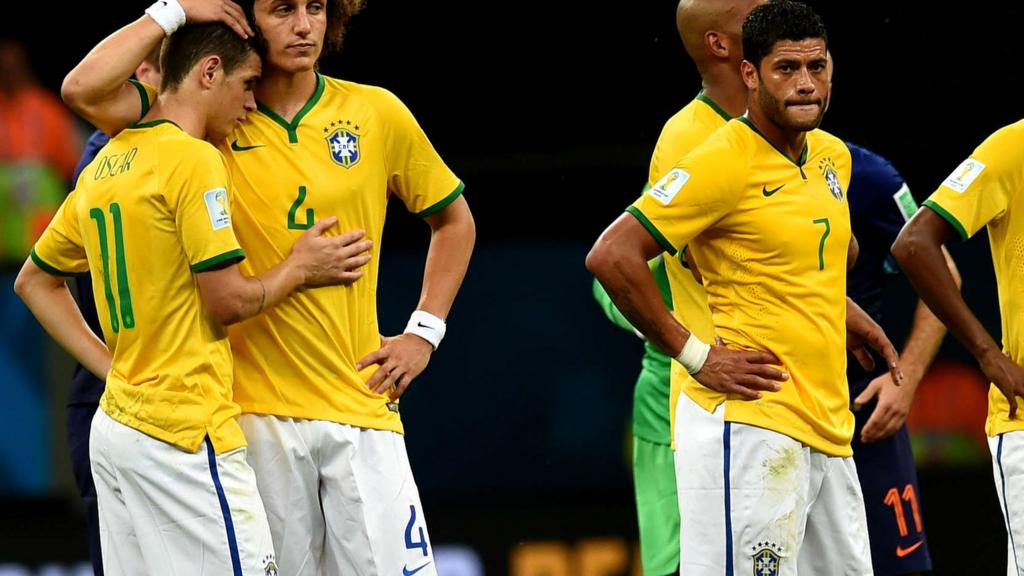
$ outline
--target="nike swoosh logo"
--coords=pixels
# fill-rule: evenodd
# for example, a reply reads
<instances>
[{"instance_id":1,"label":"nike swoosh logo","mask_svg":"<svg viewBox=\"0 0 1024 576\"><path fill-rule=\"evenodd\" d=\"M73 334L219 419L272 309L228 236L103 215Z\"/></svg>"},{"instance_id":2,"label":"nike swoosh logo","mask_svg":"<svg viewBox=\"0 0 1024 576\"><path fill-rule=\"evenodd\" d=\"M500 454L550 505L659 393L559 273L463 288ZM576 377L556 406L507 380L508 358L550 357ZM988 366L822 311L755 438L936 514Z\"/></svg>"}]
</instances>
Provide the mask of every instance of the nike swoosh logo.
<instances>
[{"instance_id":1,"label":"nike swoosh logo","mask_svg":"<svg viewBox=\"0 0 1024 576\"><path fill-rule=\"evenodd\" d=\"M426 325L421 322L419 322L416 324L420 327L426 328L430 329L431 327Z\"/></svg>"},{"instance_id":2,"label":"nike swoosh logo","mask_svg":"<svg viewBox=\"0 0 1024 576\"><path fill-rule=\"evenodd\" d=\"M780 190L786 185L784 184L769 191L764 185L762 191L764 197L769 197L773 195Z\"/></svg>"},{"instance_id":3,"label":"nike swoosh logo","mask_svg":"<svg viewBox=\"0 0 1024 576\"><path fill-rule=\"evenodd\" d=\"M238 152L242 152L258 148L265 146L263 145L243 146L239 145L237 139L232 142L230 147L234 151Z\"/></svg>"},{"instance_id":4,"label":"nike swoosh logo","mask_svg":"<svg viewBox=\"0 0 1024 576\"><path fill-rule=\"evenodd\" d=\"M415 574L430 564L429 560L428 562L410 571L407 567L403 566L403 576L411 576Z\"/></svg>"},{"instance_id":5,"label":"nike swoosh logo","mask_svg":"<svg viewBox=\"0 0 1024 576\"><path fill-rule=\"evenodd\" d=\"M896 552L897 557L902 558L910 554L923 545L924 541L920 540L912 545L906 548L901 547L897 545Z\"/></svg>"}]
</instances>

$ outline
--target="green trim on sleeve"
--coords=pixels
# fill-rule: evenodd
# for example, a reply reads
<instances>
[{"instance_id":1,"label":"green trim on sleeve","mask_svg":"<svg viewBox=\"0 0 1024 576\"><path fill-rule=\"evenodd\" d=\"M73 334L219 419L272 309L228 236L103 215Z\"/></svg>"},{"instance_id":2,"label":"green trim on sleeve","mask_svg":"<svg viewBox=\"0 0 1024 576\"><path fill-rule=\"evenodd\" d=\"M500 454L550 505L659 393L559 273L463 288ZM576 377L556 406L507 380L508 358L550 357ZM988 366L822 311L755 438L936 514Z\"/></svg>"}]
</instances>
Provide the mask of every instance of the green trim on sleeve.
<instances>
[{"instance_id":1,"label":"green trim on sleeve","mask_svg":"<svg viewBox=\"0 0 1024 576\"><path fill-rule=\"evenodd\" d=\"M634 216L655 239L664 250L673 256L677 253L677 250L647 217L639 209L634 206L628 206L625 211Z\"/></svg>"},{"instance_id":2,"label":"green trim on sleeve","mask_svg":"<svg viewBox=\"0 0 1024 576\"><path fill-rule=\"evenodd\" d=\"M239 248L224 253L207 259L192 265L190 267L193 272L202 272L207 271L224 263L231 260L241 260L245 258L245 254L243 250Z\"/></svg>"},{"instance_id":3,"label":"green trim on sleeve","mask_svg":"<svg viewBox=\"0 0 1024 576\"><path fill-rule=\"evenodd\" d=\"M923 205L931 209L948 222L957 230L963 241L967 241L970 237L963 226L958 219L937 203L930 198L923 202Z\"/></svg>"},{"instance_id":4,"label":"green trim on sleeve","mask_svg":"<svg viewBox=\"0 0 1024 576\"><path fill-rule=\"evenodd\" d=\"M39 257L34 248L30 252L30 256L33 262L41 269L45 272L51 275L65 277L73 277L78 275L78 273L62 271L47 263Z\"/></svg>"},{"instance_id":5,"label":"green trim on sleeve","mask_svg":"<svg viewBox=\"0 0 1024 576\"><path fill-rule=\"evenodd\" d=\"M135 86L140 96L141 104L141 113L139 117L141 119L146 115L151 107L147 90L141 82L135 79L129 79L130 83Z\"/></svg>"},{"instance_id":6,"label":"green trim on sleeve","mask_svg":"<svg viewBox=\"0 0 1024 576\"><path fill-rule=\"evenodd\" d=\"M458 198L463 192L465 186L461 179L454 190L444 198L433 205L419 212L415 213L415 216L422 218L430 216L444 209Z\"/></svg>"}]
</instances>

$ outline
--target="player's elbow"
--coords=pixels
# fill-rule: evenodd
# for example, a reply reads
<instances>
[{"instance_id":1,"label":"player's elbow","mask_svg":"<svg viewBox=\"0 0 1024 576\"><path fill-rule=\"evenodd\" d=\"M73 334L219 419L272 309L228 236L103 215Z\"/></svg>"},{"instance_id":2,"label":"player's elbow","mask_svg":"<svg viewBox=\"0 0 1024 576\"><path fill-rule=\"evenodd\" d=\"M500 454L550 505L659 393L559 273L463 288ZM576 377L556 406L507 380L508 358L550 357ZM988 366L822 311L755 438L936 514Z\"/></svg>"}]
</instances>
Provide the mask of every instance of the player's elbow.
<instances>
[{"instance_id":1,"label":"player's elbow","mask_svg":"<svg viewBox=\"0 0 1024 576\"><path fill-rule=\"evenodd\" d=\"M27 299L27 296L30 291L30 286L31 282L29 278L30 274L26 272L26 267L23 267L16 278L13 287L15 293L24 301Z\"/></svg>"},{"instance_id":2,"label":"player's elbow","mask_svg":"<svg viewBox=\"0 0 1024 576\"><path fill-rule=\"evenodd\" d=\"M61 97L65 104L75 112L80 114L86 109L87 96L87 92L84 88L82 83L75 70L72 70L63 80L60 91Z\"/></svg>"},{"instance_id":3,"label":"player's elbow","mask_svg":"<svg viewBox=\"0 0 1024 576\"><path fill-rule=\"evenodd\" d=\"M921 250L923 244L920 235L911 222L904 227L891 247L891 252L894 258L901 267L905 269L912 263Z\"/></svg>"},{"instance_id":4,"label":"player's elbow","mask_svg":"<svg viewBox=\"0 0 1024 576\"><path fill-rule=\"evenodd\" d=\"M220 324L226 327L240 322L246 319L250 316L243 305L241 298L222 297L207 302L206 308L209 314Z\"/></svg>"},{"instance_id":5,"label":"player's elbow","mask_svg":"<svg viewBox=\"0 0 1024 576\"><path fill-rule=\"evenodd\" d=\"M615 263L619 258L614 244L603 239L599 239L592 248L588 254L585 261L585 265L589 272L600 280L607 277L609 271L615 267Z\"/></svg>"}]
</instances>

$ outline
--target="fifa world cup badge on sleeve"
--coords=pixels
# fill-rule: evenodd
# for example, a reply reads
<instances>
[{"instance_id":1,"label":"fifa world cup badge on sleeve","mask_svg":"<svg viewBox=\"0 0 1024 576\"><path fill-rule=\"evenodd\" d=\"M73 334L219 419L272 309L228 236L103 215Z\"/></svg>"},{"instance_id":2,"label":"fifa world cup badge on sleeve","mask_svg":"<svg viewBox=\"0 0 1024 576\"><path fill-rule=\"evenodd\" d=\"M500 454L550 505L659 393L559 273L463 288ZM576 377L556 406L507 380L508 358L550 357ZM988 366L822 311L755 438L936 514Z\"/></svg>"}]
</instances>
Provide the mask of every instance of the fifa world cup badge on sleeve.
<instances>
[{"instance_id":1,"label":"fifa world cup badge on sleeve","mask_svg":"<svg viewBox=\"0 0 1024 576\"><path fill-rule=\"evenodd\" d=\"M664 177L648 190L648 194L664 205L668 205L674 198L689 179L690 175L686 171L679 169L673 169Z\"/></svg>"},{"instance_id":2,"label":"fifa world cup badge on sleeve","mask_svg":"<svg viewBox=\"0 0 1024 576\"><path fill-rule=\"evenodd\" d=\"M231 221L228 206L228 199L226 190L221 188L208 191L204 194L204 198L212 226L214 231L231 226Z\"/></svg>"},{"instance_id":3,"label":"fifa world cup badge on sleeve","mask_svg":"<svg viewBox=\"0 0 1024 576\"><path fill-rule=\"evenodd\" d=\"M964 192L982 172L987 166L983 163L974 159L967 159L956 168L943 183L943 185L960 193Z\"/></svg>"}]
</instances>

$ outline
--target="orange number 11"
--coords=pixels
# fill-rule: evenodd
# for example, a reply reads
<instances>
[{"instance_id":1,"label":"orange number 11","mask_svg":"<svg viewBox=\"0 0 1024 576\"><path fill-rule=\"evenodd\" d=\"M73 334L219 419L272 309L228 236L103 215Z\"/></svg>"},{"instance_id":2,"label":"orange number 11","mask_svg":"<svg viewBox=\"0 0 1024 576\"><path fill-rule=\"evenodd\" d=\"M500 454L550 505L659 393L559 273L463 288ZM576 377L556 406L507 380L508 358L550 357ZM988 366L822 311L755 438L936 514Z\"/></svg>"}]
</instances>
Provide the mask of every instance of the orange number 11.
<instances>
[{"instance_id":1,"label":"orange number 11","mask_svg":"<svg viewBox=\"0 0 1024 576\"><path fill-rule=\"evenodd\" d=\"M893 507L900 535L905 538L908 534L908 530L902 500L910 503L917 533L923 531L919 508L915 491L913 485L907 484L904 489L901 497L899 490L895 487L891 488L886 495L884 502L885 504Z\"/></svg>"}]
</instances>

